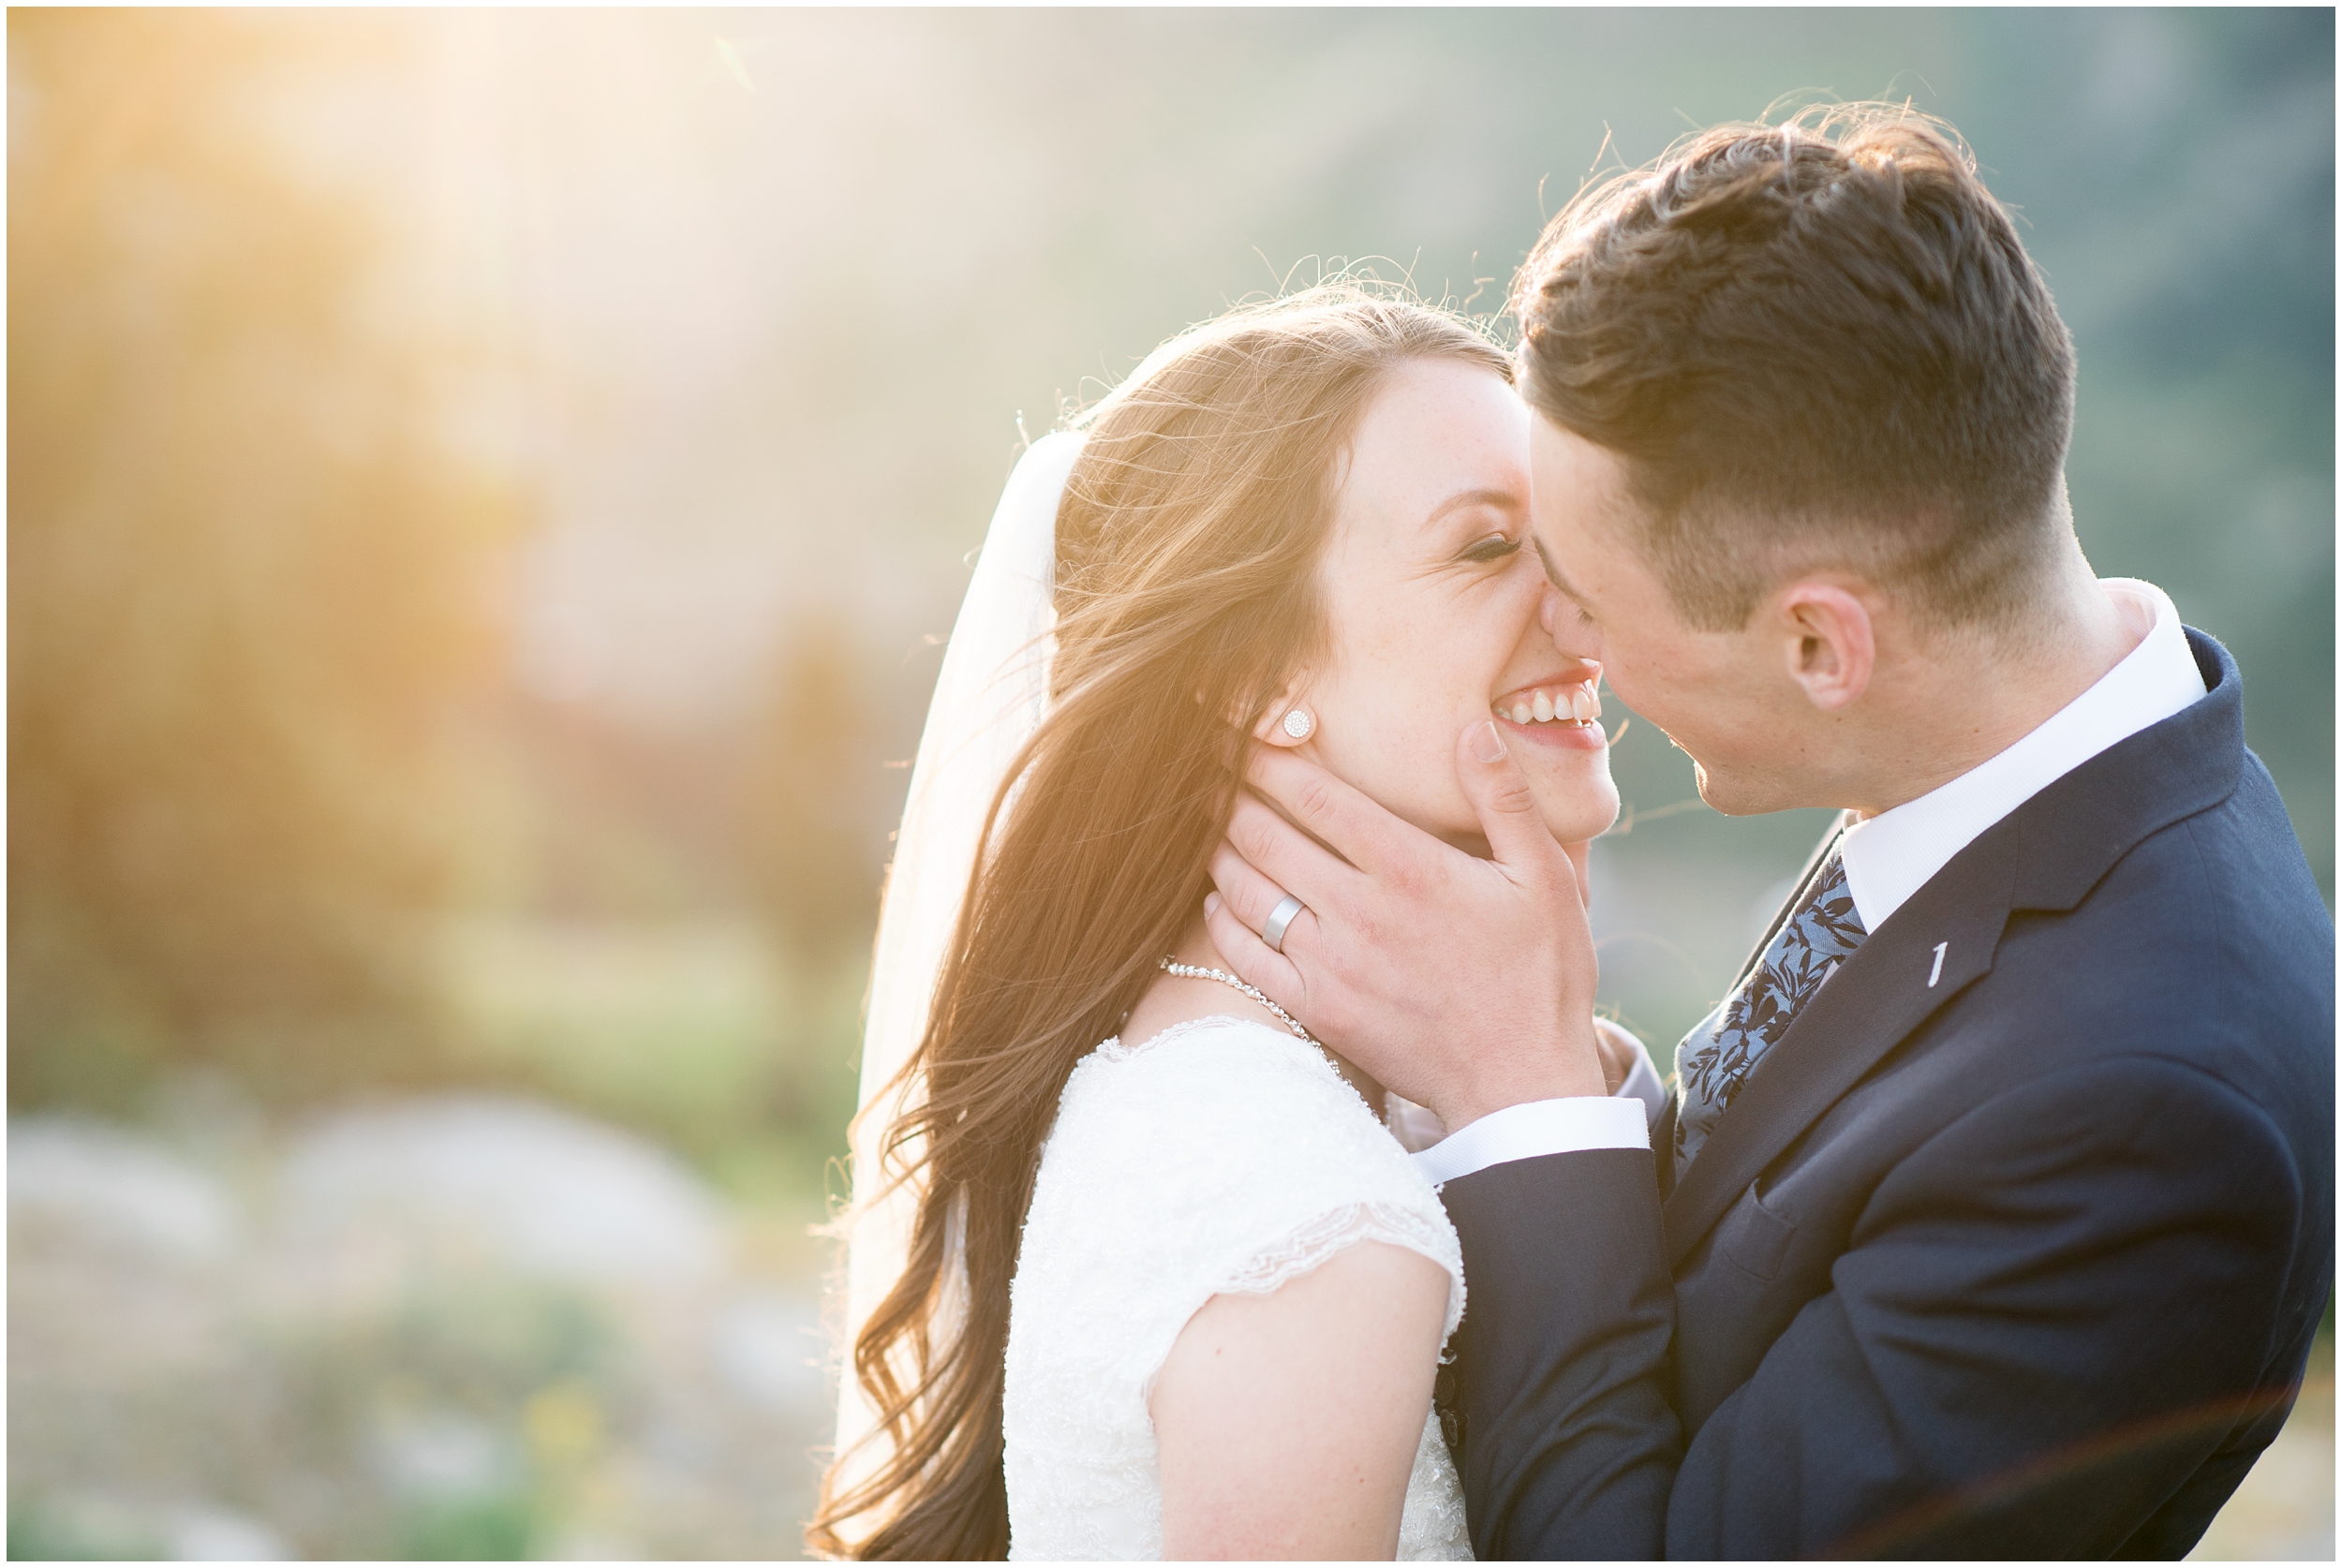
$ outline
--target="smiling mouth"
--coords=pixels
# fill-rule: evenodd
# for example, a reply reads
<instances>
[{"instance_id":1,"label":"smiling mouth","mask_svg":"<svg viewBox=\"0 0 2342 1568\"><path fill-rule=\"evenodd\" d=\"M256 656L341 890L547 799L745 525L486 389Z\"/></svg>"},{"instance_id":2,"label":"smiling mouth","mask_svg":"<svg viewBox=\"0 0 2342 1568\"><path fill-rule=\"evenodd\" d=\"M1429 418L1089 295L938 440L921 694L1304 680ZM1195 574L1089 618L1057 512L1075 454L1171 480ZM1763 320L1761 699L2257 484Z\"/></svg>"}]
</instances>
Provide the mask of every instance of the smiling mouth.
<instances>
[{"instance_id":1,"label":"smiling mouth","mask_svg":"<svg viewBox=\"0 0 2342 1568\"><path fill-rule=\"evenodd\" d=\"M1593 728L1602 709L1593 680L1525 688L1509 694L1491 704L1492 715L1520 724L1557 724Z\"/></svg>"}]
</instances>

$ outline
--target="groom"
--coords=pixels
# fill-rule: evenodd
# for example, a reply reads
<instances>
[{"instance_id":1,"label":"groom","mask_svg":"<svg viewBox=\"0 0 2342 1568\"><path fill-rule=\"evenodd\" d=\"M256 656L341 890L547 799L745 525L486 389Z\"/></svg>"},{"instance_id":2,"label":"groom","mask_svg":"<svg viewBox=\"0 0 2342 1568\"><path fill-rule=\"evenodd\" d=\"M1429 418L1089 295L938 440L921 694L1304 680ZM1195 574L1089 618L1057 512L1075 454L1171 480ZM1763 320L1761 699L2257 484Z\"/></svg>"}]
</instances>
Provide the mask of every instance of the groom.
<instances>
[{"instance_id":1,"label":"groom","mask_svg":"<svg viewBox=\"0 0 2342 1568\"><path fill-rule=\"evenodd\" d=\"M1605 1084L1592 1026L1594 966L1579 892L1491 723L1461 736L1457 761L1495 856L1451 851L1286 752L1264 752L1232 825L1216 865L1211 935L1238 971L1450 1130L1418 1159L1442 1190L1463 1246L1471 1302L1441 1401L1483 1557L2183 1556L2290 1410L2333 1274L2334 932L2269 775L2245 747L2239 669L2149 584L2095 580L2075 540L2062 480L2075 376L2069 338L2008 219L1951 141L1898 111L1855 111L1816 130L1717 128L1663 165L1584 197L1552 224L1518 282L1520 391L1533 408L1534 532L1549 578L1549 630L1696 760L1703 798L1732 815L1825 805L1845 812L1719 1009L1684 1042L1654 1122ZM1287 892L1306 905L1273 950L1258 934Z\"/></svg>"}]
</instances>

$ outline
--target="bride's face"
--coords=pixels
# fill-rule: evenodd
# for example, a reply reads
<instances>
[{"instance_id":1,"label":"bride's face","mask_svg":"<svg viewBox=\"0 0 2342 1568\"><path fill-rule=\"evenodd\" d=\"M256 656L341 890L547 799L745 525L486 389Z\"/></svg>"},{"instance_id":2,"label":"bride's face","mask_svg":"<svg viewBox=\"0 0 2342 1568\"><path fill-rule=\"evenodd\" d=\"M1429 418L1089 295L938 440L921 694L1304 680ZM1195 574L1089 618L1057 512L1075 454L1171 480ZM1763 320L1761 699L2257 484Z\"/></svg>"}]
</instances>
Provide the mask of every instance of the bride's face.
<instances>
[{"instance_id":1,"label":"bride's face","mask_svg":"<svg viewBox=\"0 0 2342 1568\"><path fill-rule=\"evenodd\" d=\"M1330 631L1327 658L1305 673L1297 690L1317 722L1300 749L1406 821L1455 843L1485 851L1475 815L1457 780L1457 744L1466 726L1492 717L1528 777L1548 827L1564 843L1592 838L1613 821L1619 806L1593 694L1600 665L1560 654L1538 622L1547 583L1529 544L1529 411L1498 375L1451 361L1416 361L1390 375L1363 417L1340 480L1336 519L1321 568Z\"/></svg>"}]
</instances>

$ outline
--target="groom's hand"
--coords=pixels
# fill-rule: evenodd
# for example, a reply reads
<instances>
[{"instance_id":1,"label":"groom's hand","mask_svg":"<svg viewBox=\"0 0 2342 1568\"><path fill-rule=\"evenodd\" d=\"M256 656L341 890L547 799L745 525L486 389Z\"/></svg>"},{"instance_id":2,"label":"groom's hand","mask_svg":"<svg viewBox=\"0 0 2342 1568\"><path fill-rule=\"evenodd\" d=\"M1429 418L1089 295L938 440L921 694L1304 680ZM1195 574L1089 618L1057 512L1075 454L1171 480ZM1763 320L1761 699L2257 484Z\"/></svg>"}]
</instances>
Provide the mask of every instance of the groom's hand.
<instances>
[{"instance_id":1,"label":"groom's hand","mask_svg":"<svg viewBox=\"0 0 2342 1568\"><path fill-rule=\"evenodd\" d=\"M1471 726L1459 740L1458 773L1494 854L1485 861L1446 845L1397 818L1319 767L1278 748L1255 747L1247 775L1252 787L1284 813L1240 791L1226 839L1211 862L1218 895L1207 899L1207 920L1217 949L1240 974L1383 1084L1434 1111L1451 1132L1495 1109L1536 1100L1607 1093L1593 1022L1596 965L1577 872L1538 815L1529 786L1492 722ZM1287 893L1307 906L1287 926L1280 954L1258 935Z\"/></svg>"}]
</instances>

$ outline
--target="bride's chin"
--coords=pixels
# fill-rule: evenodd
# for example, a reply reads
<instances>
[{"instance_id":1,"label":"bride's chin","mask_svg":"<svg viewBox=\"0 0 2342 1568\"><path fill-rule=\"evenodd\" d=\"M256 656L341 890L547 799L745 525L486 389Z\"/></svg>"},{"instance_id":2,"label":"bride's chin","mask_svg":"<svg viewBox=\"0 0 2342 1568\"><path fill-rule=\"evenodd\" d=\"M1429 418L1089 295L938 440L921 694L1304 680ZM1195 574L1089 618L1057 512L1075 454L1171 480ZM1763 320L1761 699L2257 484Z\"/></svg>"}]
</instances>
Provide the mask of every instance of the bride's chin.
<instances>
[{"instance_id":1,"label":"bride's chin","mask_svg":"<svg viewBox=\"0 0 2342 1568\"><path fill-rule=\"evenodd\" d=\"M1557 765L1550 758L1521 757L1540 820L1559 843L1580 843L1600 836L1615 823L1621 812L1620 797L1608 771L1607 754L1596 753ZM1484 860L1494 854L1467 800L1459 792L1440 816L1448 819L1438 826L1421 816L1402 811L1401 815L1452 847Z\"/></svg>"},{"instance_id":2,"label":"bride's chin","mask_svg":"<svg viewBox=\"0 0 2342 1568\"><path fill-rule=\"evenodd\" d=\"M1583 842L1599 836L1614 824L1621 811L1618 794L1606 775L1597 786L1585 781L1538 780L1535 787L1542 820L1554 837L1564 844Z\"/></svg>"}]
</instances>

